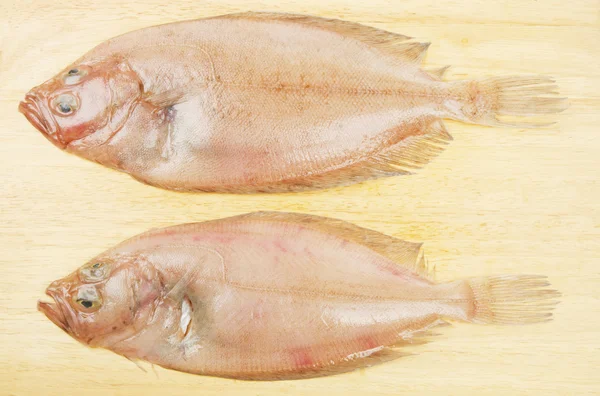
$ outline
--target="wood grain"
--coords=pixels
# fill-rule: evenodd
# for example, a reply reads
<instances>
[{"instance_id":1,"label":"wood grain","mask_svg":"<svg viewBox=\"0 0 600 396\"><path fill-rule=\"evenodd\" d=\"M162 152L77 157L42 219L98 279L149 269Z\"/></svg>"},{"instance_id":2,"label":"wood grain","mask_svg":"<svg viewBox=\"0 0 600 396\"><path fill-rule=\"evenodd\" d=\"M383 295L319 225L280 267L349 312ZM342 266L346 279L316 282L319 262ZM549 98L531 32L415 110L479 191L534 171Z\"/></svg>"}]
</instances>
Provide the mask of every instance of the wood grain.
<instances>
[{"instance_id":1,"label":"wood grain","mask_svg":"<svg viewBox=\"0 0 600 396\"><path fill-rule=\"evenodd\" d=\"M332 395L399 394L479 395L592 394L600 393L600 314L600 231L598 170L600 163L599 117L600 105L600 3L596 0L546 0L460 1L414 0L200 1L118 0L60 2L45 0L14 2L0 2L0 184L0 394L15 395L152 395L273 395L328 394ZM45 140L17 111L18 102L32 86L40 83L95 45L115 35L148 25L247 10L263 10L308 13L360 22L433 42L425 63L433 67L451 64L448 79L531 72L554 76L572 105L551 128L535 130L491 128L447 123L455 139L442 155L417 174L313 193L247 196L173 193L142 185L126 176L63 153ZM63 333L34 308L49 282L73 270L95 254L132 235L154 227L217 218L257 210L287 210L336 217L398 237L422 242L440 281L478 275L513 273L545 274L564 295L552 323L528 326L502 327L459 324L443 329L433 342L413 348L413 355L376 367L334 377L288 382L244 382L183 374L158 368L144 372L123 358L106 351L87 349Z\"/></svg>"}]
</instances>

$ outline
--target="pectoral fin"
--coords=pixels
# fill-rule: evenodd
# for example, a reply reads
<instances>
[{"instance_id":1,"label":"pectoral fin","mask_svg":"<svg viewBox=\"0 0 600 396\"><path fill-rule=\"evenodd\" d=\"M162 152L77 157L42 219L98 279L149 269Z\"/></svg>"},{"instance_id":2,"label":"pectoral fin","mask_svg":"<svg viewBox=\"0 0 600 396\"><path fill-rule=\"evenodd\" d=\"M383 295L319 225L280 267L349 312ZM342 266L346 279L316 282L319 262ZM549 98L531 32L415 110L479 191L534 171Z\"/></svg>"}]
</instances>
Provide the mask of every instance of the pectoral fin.
<instances>
[{"instance_id":1,"label":"pectoral fin","mask_svg":"<svg viewBox=\"0 0 600 396\"><path fill-rule=\"evenodd\" d=\"M163 109L184 102L191 96L191 92L185 87L180 87L158 93L149 93L145 95L144 100L159 109Z\"/></svg>"}]
</instances>

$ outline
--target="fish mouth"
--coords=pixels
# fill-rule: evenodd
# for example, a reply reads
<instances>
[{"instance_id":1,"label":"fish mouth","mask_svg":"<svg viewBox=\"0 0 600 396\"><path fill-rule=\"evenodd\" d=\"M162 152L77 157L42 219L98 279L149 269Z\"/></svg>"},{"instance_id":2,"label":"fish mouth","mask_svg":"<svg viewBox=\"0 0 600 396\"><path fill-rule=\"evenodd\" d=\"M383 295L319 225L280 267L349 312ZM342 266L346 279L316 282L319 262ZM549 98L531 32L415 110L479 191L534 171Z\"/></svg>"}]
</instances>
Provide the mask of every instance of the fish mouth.
<instances>
[{"instance_id":1,"label":"fish mouth","mask_svg":"<svg viewBox=\"0 0 600 396\"><path fill-rule=\"evenodd\" d=\"M63 309L64 304L61 298L57 295L49 291L45 293L55 301L51 302L47 302L39 300L37 305L38 311L44 313L46 317L52 321L56 325L64 331L70 334L70 327L67 318Z\"/></svg>"},{"instance_id":2,"label":"fish mouth","mask_svg":"<svg viewBox=\"0 0 600 396\"><path fill-rule=\"evenodd\" d=\"M43 109L39 104L40 102L36 95L28 93L23 101L20 102L18 109L35 128L39 131L49 140L58 147L63 148L65 145L61 142L56 134L57 130L55 123L50 122Z\"/></svg>"}]
</instances>

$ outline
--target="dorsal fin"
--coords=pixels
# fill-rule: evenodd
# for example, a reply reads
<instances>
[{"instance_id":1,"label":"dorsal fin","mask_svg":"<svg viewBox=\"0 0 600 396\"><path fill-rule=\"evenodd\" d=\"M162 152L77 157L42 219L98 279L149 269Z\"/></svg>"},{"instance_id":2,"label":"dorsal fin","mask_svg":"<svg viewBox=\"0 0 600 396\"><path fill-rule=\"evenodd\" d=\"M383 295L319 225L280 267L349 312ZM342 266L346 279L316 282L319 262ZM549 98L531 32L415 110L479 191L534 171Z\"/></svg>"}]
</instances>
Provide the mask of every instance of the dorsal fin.
<instances>
[{"instance_id":1,"label":"dorsal fin","mask_svg":"<svg viewBox=\"0 0 600 396\"><path fill-rule=\"evenodd\" d=\"M442 80L446 72L449 68L451 66L446 66L442 67L433 69L426 69L425 71L434 79L438 81Z\"/></svg>"},{"instance_id":2,"label":"dorsal fin","mask_svg":"<svg viewBox=\"0 0 600 396\"><path fill-rule=\"evenodd\" d=\"M380 51L387 54L403 60L409 63L420 63L430 43L422 43L409 41L412 37L389 32L384 30L364 25L354 22L303 15L279 13L259 12L246 12L219 16L214 18L240 19L274 21L279 21L299 24L333 32L357 40L374 47Z\"/></svg>"},{"instance_id":3,"label":"dorsal fin","mask_svg":"<svg viewBox=\"0 0 600 396\"><path fill-rule=\"evenodd\" d=\"M433 281L433 274L427 267L421 248L423 244L405 241L375 231L360 227L342 220L298 213L276 212L255 212L238 216L238 218L276 222L300 224L327 234L333 234L349 241L363 245L384 256L401 266L422 277Z\"/></svg>"}]
</instances>

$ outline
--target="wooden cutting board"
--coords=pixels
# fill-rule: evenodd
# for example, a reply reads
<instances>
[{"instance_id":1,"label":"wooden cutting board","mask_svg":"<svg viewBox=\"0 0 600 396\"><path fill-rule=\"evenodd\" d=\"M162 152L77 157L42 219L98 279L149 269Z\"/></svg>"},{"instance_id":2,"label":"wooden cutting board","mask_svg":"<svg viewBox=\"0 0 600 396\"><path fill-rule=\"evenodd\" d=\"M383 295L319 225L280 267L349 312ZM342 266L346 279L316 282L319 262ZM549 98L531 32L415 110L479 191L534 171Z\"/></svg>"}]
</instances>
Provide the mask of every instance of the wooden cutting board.
<instances>
[{"instance_id":1,"label":"wooden cutting board","mask_svg":"<svg viewBox=\"0 0 600 396\"><path fill-rule=\"evenodd\" d=\"M327 394L331 395L404 394L475 395L574 394L599 393L600 329L600 219L599 215L600 115L600 3L596 0L505 0L501 1L379 0L238 1L82 0L64 2L38 1L0 2L0 252L0 394L13 395L276 395ZM451 65L448 80L515 73L537 73L554 76L572 105L551 128L534 130L491 128L447 122L455 139L442 155L417 174L313 193L247 196L173 193L142 185L126 176L66 154L52 146L17 111L18 102L31 87L47 79L95 45L115 35L145 26L245 10L264 10L303 13L347 19L432 41L425 63L431 67ZM297 211L339 218L401 238L424 242L429 262L436 267L439 281L479 275L520 273L545 274L564 295L552 323L506 328L458 324L443 329L430 343L412 348L413 355L382 365L334 377L288 382L245 382L189 375L143 365L148 373L123 358L106 351L89 349L76 342L36 311L36 302L49 282L73 270L98 252L149 228L223 217L255 210Z\"/></svg>"}]
</instances>

